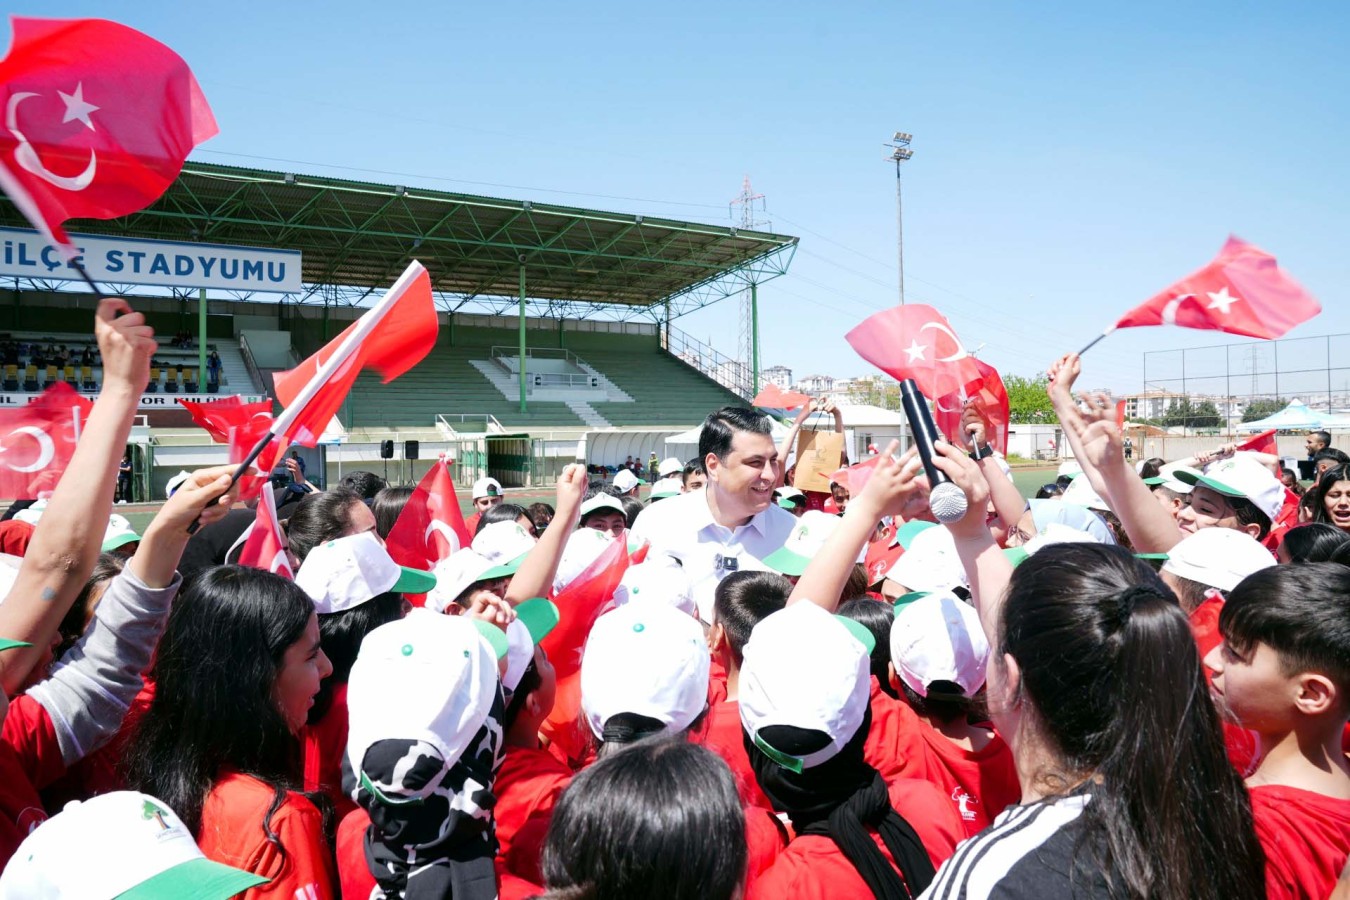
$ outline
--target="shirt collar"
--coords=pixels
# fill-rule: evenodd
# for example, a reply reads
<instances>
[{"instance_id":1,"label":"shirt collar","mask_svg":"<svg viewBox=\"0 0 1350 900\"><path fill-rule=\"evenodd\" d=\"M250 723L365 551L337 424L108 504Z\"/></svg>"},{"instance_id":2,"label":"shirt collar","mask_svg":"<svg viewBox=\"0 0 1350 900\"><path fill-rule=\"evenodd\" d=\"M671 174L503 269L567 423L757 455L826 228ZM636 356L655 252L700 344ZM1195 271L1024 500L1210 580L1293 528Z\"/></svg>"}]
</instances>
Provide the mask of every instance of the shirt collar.
<instances>
[{"instance_id":1,"label":"shirt collar","mask_svg":"<svg viewBox=\"0 0 1350 900\"><path fill-rule=\"evenodd\" d=\"M696 526L696 530L700 531L707 527L717 525L712 515L708 499L706 487L695 506L695 510L691 516L692 523ZM772 505L751 517L744 527L753 528L762 538L767 534L764 520Z\"/></svg>"}]
</instances>

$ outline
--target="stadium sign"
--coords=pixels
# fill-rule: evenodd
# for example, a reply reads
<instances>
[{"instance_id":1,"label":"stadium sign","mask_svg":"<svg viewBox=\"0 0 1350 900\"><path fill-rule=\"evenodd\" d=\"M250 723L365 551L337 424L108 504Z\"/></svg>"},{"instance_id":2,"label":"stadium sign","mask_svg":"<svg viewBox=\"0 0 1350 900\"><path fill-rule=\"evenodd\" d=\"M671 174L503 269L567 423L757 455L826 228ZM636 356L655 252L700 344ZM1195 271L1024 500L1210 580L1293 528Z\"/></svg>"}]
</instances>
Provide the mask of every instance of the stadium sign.
<instances>
[{"instance_id":1,"label":"stadium sign","mask_svg":"<svg viewBox=\"0 0 1350 900\"><path fill-rule=\"evenodd\" d=\"M234 397L236 395L219 395L187 393L142 393L137 406L141 410L150 410L183 409L177 402L179 398L197 402L210 403ZM0 393L0 409L9 409L25 406L38 400L41 395L37 393L14 393ZM267 398L260 395L241 395L239 399L245 403L257 402ZM80 395L91 402L96 401L98 397L98 392L80 391Z\"/></svg>"},{"instance_id":2,"label":"stadium sign","mask_svg":"<svg viewBox=\"0 0 1350 900\"><path fill-rule=\"evenodd\" d=\"M188 242L163 241L70 234L71 241L82 252L79 258L95 283L136 284L189 289L216 289L278 293L301 292L301 253L297 251ZM0 227L0 276L76 280L78 275L36 231Z\"/></svg>"}]
</instances>

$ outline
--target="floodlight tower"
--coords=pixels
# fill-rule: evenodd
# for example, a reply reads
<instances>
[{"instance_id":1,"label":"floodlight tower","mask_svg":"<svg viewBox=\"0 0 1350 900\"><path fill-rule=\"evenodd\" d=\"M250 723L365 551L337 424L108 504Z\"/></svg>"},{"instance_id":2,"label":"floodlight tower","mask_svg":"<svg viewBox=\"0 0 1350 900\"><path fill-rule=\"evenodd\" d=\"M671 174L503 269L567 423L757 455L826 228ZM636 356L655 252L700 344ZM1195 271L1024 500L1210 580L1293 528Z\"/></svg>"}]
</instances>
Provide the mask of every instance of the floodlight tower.
<instances>
[{"instance_id":1,"label":"floodlight tower","mask_svg":"<svg viewBox=\"0 0 1350 900\"><path fill-rule=\"evenodd\" d=\"M757 287L752 283L742 296L740 314L738 350L737 358L749 374L748 384L751 391L757 395L759 387L759 365L757 315ZM765 213L765 195L753 193L749 175L744 175L741 193L729 203L729 213L735 222L735 207L740 206L740 215L737 227L748 231L760 228L772 228L771 222L766 219L755 219L755 213Z\"/></svg>"},{"instance_id":2,"label":"floodlight tower","mask_svg":"<svg viewBox=\"0 0 1350 900\"><path fill-rule=\"evenodd\" d=\"M897 237L899 276L899 295L901 306L905 304L904 270L903 259L903 226L901 180L901 164L911 158L913 154L910 145L913 134L896 131L891 141L883 144L890 152L883 158L888 161L894 161L896 170L897 220Z\"/></svg>"}]
</instances>

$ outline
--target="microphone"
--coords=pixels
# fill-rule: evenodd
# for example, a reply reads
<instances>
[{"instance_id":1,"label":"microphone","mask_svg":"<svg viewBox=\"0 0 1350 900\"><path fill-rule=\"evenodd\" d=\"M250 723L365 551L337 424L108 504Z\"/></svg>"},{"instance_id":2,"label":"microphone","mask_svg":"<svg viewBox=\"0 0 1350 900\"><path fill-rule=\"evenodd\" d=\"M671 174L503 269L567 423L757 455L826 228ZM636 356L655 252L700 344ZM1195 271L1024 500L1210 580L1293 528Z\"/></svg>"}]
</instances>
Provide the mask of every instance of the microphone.
<instances>
[{"instance_id":1,"label":"microphone","mask_svg":"<svg viewBox=\"0 0 1350 900\"><path fill-rule=\"evenodd\" d=\"M948 523L958 521L966 514L968 505L965 493L932 463L935 455L934 443L940 436L933 420L927 403L913 379L905 379L900 382L901 403L925 472L931 486L930 497L930 507L937 521Z\"/></svg>"}]
</instances>

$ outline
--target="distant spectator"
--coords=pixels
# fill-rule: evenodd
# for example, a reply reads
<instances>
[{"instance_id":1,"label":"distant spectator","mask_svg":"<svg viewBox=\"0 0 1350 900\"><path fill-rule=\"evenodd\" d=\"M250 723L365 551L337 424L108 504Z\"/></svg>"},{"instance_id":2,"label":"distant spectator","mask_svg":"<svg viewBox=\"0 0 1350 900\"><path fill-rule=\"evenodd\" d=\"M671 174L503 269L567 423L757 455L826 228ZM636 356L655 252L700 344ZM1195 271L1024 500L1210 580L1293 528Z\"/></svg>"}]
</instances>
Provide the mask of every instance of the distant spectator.
<instances>
[{"instance_id":1,"label":"distant spectator","mask_svg":"<svg viewBox=\"0 0 1350 900\"><path fill-rule=\"evenodd\" d=\"M1324 430L1309 432L1305 441L1305 446L1309 460L1315 460L1317 453L1330 447L1331 441L1331 434Z\"/></svg>"},{"instance_id":2,"label":"distant spectator","mask_svg":"<svg viewBox=\"0 0 1350 900\"><path fill-rule=\"evenodd\" d=\"M533 522L537 534L542 534L554 517L555 511L551 505L543 502L537 502L526 507L526 512Z\"/></svg>"},{"instance_id":3,"label":"distant spectator","mask_svg":"<svg viewBox=\"0 0 1350 900\"><path fill-rule=\"evenodd\" d=\"M1350 456L1343 452L1330 447L1326 447L1315 454L1313 458L1314 468L1314 481L1320 480L1323 474L1330 469L1350 464Z\"/></svg>"}]
</instances>

